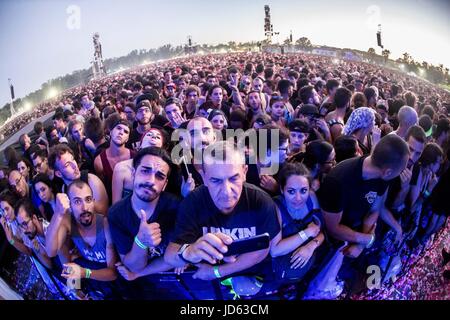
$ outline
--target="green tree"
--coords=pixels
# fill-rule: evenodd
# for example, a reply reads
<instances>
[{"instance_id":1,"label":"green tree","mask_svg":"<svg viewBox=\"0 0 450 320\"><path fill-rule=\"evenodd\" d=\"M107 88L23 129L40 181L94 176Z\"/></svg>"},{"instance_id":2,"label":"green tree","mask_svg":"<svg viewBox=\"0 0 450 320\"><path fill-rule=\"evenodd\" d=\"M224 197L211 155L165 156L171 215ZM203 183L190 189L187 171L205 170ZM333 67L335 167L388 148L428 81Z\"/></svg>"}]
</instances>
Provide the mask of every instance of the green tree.
<instances>
[{"instance_id":1,"label":"green tree","mask_svg":"<svg viewBox=\"0 0 450 320\"><path fill-rule=\"evenodd\" d=\"M306 37L302 37L297 40L296 40L295 44L300 46L302 48L311 48L312 46L312 44L310 40Z\"/></svg>"}]
</instances>

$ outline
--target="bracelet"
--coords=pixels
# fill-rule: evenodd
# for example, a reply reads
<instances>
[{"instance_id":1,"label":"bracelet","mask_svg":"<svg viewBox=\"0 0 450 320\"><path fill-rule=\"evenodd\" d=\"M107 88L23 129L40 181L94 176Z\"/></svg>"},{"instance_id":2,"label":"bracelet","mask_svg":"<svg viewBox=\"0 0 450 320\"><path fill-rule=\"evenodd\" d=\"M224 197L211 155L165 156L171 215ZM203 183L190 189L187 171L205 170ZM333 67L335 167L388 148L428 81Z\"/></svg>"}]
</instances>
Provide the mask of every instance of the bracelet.
<instances>
[{"instance_id":1,"label":"bracelet","mask_svg":"<svg viewBox=\"0 0 450 320\"><path fill-rule=\"evenodd\" d=\"M370 241L366 246L366 248L370 248L373 244L375 240L375 236L373 233Z\"/></svg>"},{"instance_id":2,"label":"bracelet","mask_svg":"<svg viewBox=\"0 0 450 320\"><path fill-rule=\"evenodd\" d=\"M10 241L9 239L9 243L12 245L14 245L15 241L12 237Z\"/></svg>"},{"instance_id":3,"label":"bracelet","mask_svg":"<svg viewBox=\"0 0 450 320\"><path fill-rule=\"evenodd\" d=\"M299 231L298 234L303 241L306 242L309 238L303 230L301 231Z\"/></svg>"},{"instance_id":4,"label":"bracelet","mask_svg":"<svg viewBox=\"0 0 450 320\"><path fill-rule=\"evenodd\" d=\"M219 265L218 267L217 265L213 267L213 269L215 277L219 279L222 278L222 277L219 272Z\"/></svg>"},{"instance_id":5,"label":"bracelet","mask_svg":"<svg viewBox=\"0 0 450 320\"><path fill-rule=\"evenodd\" d=\"M134 239L134 241L138 247L144 250L148 249L149 248L138 239L137 234Z\"/></svg>"},{"instance_id":6,"label":"bracelet","mask_svg":"<svg viewBox=\"0 0 450 320\"><path fill-rule=\"evenodd\" d=\"M86 268L85 271L85 278L88 279L91 277L92 271L90 269Z\"/></svg>"},{"instance_id":7,"label":"bracelet","mask_svg":"<svg viewBox=\"0 0 450 320\"><path fill-rule=\"evenodd\" d=\"M430 192L427 190L426 189L423 193L423 196L425 199L429 197L430 196Z\"/></svg>"}]
</instances>

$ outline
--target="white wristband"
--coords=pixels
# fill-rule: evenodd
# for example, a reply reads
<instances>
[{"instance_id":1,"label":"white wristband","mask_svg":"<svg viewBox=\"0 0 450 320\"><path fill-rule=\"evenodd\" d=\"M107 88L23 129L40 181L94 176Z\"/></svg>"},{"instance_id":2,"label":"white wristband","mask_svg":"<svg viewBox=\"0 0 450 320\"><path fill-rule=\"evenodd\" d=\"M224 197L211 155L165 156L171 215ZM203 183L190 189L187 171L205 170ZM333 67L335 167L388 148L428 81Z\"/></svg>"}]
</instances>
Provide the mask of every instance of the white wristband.
<instances>
[{"instance_id":1,"label":"white wristband","mask_svg":"<svg viewBox=\"0 0 450 320\"><path fill-rule=\"evenodd\" d=\"M301 231L299 231L298 234L303 241L306 242L309 238L303 230Z\"/></svg>"}]
</instances>

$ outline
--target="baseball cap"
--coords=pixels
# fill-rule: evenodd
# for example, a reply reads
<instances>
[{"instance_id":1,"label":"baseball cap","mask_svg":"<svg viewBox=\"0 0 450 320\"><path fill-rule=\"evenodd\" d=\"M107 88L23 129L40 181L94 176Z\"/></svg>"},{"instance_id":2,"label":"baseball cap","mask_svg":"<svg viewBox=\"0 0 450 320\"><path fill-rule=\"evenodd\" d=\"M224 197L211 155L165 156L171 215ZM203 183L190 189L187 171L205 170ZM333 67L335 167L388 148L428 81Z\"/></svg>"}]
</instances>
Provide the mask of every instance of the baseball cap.
<instances>
[{"instance_id":1,"label":"baseball cap","mask_svg":"<svg viewBox=\"0 0 450 320\"><path fill-rule=\"evenodd\" d=\"M309 133L310 129L310 127L307 122L299 119L296 119L289 123L288 128L290 132L294 132Z\"/></svg>"},{"instance_id":2,"label":"baseball cap","mask_svg":"<svg viewBox=\"0 0 450 320\"><path fill-rule=\"evenodd\" d=\"M317 106L310 104L304 104L300 109L300 114L305 115L319 115L319 111L317 107Z\"/></svg>"},{"instance_id":3,"label":"baseball cap","mask_svg":"<svg viewBox=\"0 0 450 320\"><path fill-rule=\"evenodd\" d=\"M117 125L121 124L127 126L131 131L131 127L128 121L124 119L122 119L120 118L111 125L110 130L112 131Z\"/></svg>"}]
</instances>

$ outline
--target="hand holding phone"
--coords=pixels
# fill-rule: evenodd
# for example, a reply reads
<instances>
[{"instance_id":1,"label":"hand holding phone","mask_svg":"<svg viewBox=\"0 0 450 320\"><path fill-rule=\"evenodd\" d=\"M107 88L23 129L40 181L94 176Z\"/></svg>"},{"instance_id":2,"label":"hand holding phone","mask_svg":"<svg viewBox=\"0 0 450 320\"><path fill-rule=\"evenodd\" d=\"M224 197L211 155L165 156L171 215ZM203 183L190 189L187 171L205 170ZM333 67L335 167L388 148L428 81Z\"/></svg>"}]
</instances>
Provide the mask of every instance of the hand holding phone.
<instances>
[{"instance_id":1,"label":"hand holding phone","mask_svg":"<svg viewBox=\"0 0 450 320\"><path fill-rule=\"evenodd\" d=\"M224 255L225 257L242 254L246 253L260 250L269 248L270 242L270 237L268 233L263 234L238 240L234 240L228 247L228 251Z\"/></svg>"}]
</instances>

